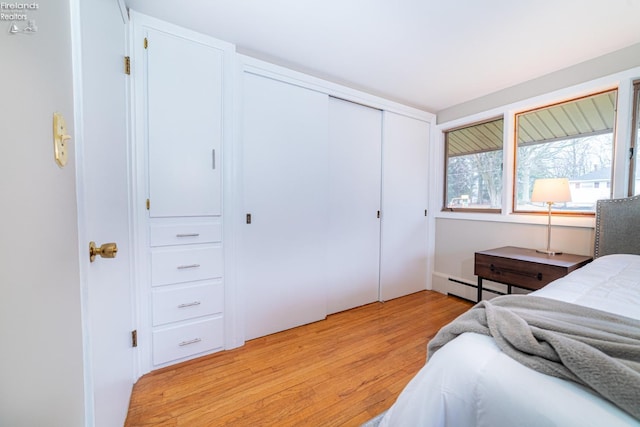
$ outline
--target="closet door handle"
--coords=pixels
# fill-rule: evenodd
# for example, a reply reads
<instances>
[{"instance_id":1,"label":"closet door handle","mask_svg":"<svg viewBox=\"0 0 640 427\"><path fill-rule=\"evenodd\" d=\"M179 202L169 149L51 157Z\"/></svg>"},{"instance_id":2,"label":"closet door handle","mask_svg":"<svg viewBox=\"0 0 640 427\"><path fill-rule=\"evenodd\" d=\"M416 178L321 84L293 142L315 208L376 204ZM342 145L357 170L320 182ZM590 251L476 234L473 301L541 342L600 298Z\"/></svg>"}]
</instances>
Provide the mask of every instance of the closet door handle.
<instances>
[{"instance_id":1,"label":"closet door handle","mask_svg":"<svg viewBox=\"0 0 640 427\"><path fill-rule=\"evenodd\" d=\"M212 169L215 170L216 168L216 162L215 149L212 149Z\"/></svg>"}]
</instances>

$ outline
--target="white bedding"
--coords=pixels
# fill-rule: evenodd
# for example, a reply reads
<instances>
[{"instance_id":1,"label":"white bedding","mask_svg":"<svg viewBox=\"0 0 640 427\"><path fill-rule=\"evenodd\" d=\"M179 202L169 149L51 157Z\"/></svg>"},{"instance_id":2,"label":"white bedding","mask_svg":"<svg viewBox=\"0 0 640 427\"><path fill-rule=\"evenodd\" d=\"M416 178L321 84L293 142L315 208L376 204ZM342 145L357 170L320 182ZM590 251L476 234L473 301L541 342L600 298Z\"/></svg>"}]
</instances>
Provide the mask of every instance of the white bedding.
<instances>
[{"instance_id":1,"label":"white bedding","mask_svg":"<svg viewBox=\"0 0 640 427\"><path fill-rule=\"evenodd\" d=\"M640 421L578 384L542 374L524 366L502 353L490 337L471 333L466 333L453 340L437 352L407 386L382 420L380 426L465 427L469 426L500 427L529 426L533 427L560 426L601 427L640 426ZM640 255L608 255L597 260L536 292L535 295L583 305L640 320Z\"/></svg>"}]
</instances>

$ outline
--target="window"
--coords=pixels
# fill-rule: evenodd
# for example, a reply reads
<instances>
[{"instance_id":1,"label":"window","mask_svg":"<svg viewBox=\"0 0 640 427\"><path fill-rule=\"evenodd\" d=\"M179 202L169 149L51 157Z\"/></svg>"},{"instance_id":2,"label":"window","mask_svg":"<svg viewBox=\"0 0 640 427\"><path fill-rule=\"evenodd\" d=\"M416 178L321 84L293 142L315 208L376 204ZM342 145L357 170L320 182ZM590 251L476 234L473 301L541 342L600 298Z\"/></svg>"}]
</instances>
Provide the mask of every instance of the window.
<instances>
[{"instance_id":1,"label":"window","mask_svg":"<svg viewBox=\"0 0 640 427\"><path fill-rule=\"evenodd\" d=\"M632 137L630 149L631 151L630 156L631 160L630 163L629 186L628 195L631 196L640 194L640 161L638 161L640 146L640 81L634 81L634 99L632 127Z\"/></svg>"},{"instance_id":2,"label":"window","mask_svg":"<svg viewBox=\"0 0 640 427\"><path fill-rule=\"evenodd\" d=\"M588 213L595 212L595 204L597 200L611 197L611 188L613 144L617 90L613 90L518 114L515 118L516 138L516 163L514 179L514 211L521 212L541 211L548 209L546 203L534 203L530 201L531 194L535 180L539 178L569 178L572 201L561 204L553 204L552 210L561 212Z\"/></svg>"},{"instance_id":3,"label":"window","mask_svg":"<svg viewBox=\"0 0 640 427\"><path fill-rule=\"evenodd\" d=\"M503 118L488 121L450 130L444 132L445 136L446 170L445 179L444 210L468 210L490 212L500 212L501 208L502 185L503 139Z\"/></svg>"}]
</instances>

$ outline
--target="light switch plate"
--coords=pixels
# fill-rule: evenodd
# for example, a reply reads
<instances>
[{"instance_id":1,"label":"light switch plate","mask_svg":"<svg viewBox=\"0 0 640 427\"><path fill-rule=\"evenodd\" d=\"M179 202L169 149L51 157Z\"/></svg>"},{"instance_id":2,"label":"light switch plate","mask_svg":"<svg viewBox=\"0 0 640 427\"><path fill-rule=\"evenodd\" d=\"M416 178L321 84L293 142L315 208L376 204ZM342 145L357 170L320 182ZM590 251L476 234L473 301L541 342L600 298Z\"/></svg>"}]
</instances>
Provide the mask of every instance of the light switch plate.
<instances>
[{"instance_id":1,"label":"light switch plate","mask_svg":"<svg viewBox=\"0 0 640 427\"><path fill-rule=\"evenodd\" d=\"M54 158L59 167L63 168L66 164L68 159L68 149L67 144L71 137L66 132L66 124L63 116L59 113L54 113L53 118L54 155Z\"/></svg>"}]
</instances>

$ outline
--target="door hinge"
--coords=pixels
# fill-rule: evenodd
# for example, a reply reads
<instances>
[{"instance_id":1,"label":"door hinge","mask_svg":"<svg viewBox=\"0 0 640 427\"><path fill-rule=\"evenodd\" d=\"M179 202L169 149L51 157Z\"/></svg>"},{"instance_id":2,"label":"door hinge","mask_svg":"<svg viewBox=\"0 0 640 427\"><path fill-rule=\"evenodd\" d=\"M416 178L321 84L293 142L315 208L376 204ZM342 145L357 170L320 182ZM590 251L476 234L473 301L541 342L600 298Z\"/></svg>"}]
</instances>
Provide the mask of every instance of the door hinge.
<instances>
[{"instance_id":1,"label":"door hinge","mask_svg":"<svg viewBox=\"0 0 640 427\"><path fill-rule=\"evenodd\" d=\"M146 199L146 209L149 210L150 210L150 199Z\"/></svg>"},{"instance_id":2,"label":"door hinge","mask_svg":"<svg viewBox=\"0 0 640 427\"><path fill-rule=\"evenodd\" d=\"M137 330L133 330L131 333L132 345L134 348L138 346L137 335Z\"/></svg>"},{"instance_id":3,"label":"door hinge","mask_svg":"<svg viewBox=\"0 0 640 427\"><path fill-rule=\"evenodd\" d=\"M144 49L147 49L148 47L148 40L145 36L144 40L144 44L143 42Z\"/></svg>"},{"instance_id":4,"label":"door hinge","mask_svg":"<svg viewBox=\"0 0 640 427\"><path fill-rule=\"evenodd\" d=\"M124 64L125 74L130 75L131 73L131 69L130 58L129 56L125 56L124 59Z\"/></svg>"},{"instance_id":5,"label":"door hinge","mask_svg":"<svg viewBox=\"0 0 640 427\"><path fill-rule=\"evenodd\" d=\"M634 147L630 147L629 151L630 155L629 153L629 159L632 160L634 156Z\"/></svg>"}]
</instances>

